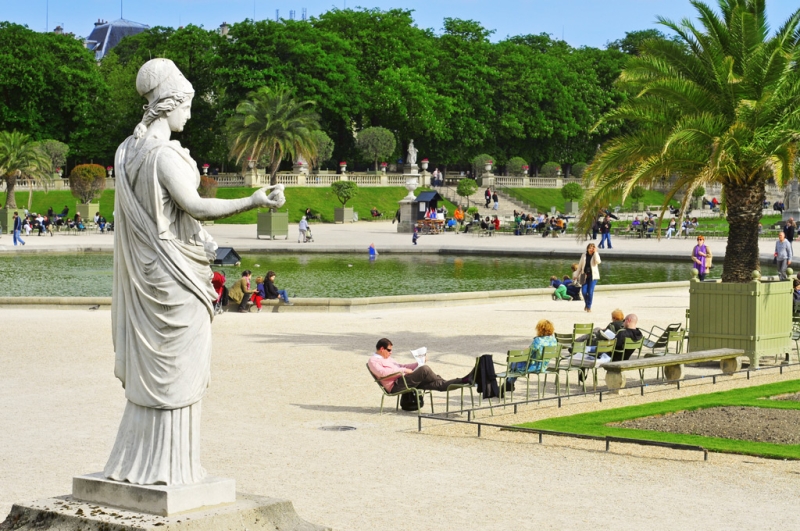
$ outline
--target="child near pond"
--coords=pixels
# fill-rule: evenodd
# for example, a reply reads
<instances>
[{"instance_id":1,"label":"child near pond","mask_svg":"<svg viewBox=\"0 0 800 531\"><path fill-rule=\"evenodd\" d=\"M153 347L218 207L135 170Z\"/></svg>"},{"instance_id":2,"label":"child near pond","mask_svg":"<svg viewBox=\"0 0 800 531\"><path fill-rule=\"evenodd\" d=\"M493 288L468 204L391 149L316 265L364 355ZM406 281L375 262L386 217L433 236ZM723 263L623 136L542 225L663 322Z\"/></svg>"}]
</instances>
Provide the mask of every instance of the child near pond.
<instances>
[{"instance_id":1,"label":"child near pond","mask_svg":"<svg viewBox=\"0 0 800 531\"><path fill-rule=\"evenodd\" d=\"M550 286L555 288L553 295L553 300L571 300L571 297L567 293L567 286L560 281L556 276L550 276Z\"/></svg>"},{"instance_id":2,"label":"child near pond","mask_svg":"<svg viewBox=\"0 0 800 531\"><path fill-rule=\"evenodd\" d=\"M416 227L414 227L413 232L412 241L414 245L417 245L417 242L419 237L418 228Z\"/></svg>"}]
</instances>

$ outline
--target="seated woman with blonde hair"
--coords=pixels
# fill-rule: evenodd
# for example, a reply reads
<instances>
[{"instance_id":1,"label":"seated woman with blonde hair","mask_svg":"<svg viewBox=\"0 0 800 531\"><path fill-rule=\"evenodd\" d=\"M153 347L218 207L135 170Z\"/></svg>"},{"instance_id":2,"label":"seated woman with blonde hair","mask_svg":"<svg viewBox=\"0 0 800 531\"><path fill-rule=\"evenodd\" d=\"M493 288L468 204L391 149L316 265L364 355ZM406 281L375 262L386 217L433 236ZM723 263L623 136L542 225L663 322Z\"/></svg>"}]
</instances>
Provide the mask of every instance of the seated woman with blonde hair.
<instances>
[{"instance_id":1,"label":"seated woman with blonde hair","mask_svg":"<svg viewBox=\"0 0 800 531\"><path fill-rule=\"evenodd\" d=\"M554 327L553 323L546 319L542 319L536 325L536 334L530 346L531 350L531 360L540 360L531 362L528 368L528 373L537 373L545 370L547 366L547 361L541 361L544 347L553 346L558 344L554 334ZM508 378L506 386L506 390L512 390L516 378ZM514 369L524 369L524 363L515 364Z\"/></svg>"}]
</instances>

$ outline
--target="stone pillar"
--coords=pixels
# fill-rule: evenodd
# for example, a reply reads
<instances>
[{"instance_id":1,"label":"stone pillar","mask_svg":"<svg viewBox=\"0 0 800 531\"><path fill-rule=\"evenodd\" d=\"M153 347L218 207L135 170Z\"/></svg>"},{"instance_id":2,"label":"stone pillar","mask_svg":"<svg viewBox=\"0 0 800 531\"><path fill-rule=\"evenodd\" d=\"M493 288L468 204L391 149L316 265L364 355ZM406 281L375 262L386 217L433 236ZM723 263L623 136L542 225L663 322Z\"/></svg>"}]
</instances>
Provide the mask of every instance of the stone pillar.
<instances>
[{"instance_id":1,"label":"stone pillar","mask_svg":"<svg viewBox=\"0 0 800 531\"><path fill-rule=\"evenodd\" d=\"M523 177L523 187L529 187L530 185L530 179L527 175Z\"/></svg>"},{"instance_id":2,"label":"stone pillar","mask_svg":"<svg viewBox=\"0 0 800 531\"><path fill-rule=\"evenodd\" d=\"M430 179L431 175L430 173L425 170L423 170L421 174L421 182L422 186L429 187L431 183Z\"/></svg>"},{"instance_id":3,"label":"stone pillar","mask_svg":"<svg viewBox=\"0 0 800 531\"><path fill-rule=\"evenodd\" d=\"M253 168L249 169L245 172L244 179L244 185L247 187L259 187L259 179L258 172L257 168Z\"/></svg>"},{"instance_id":4,"label":"stone pillar","mask_svg":"<svg viewBox=\"0 0 800 531\"><path fill-rule=\"evenodd\" d=\"M400 221L397 228L397 233L412 233L415 225L413 208L414 204L411 199L404 199L399 202L400 213Z\"/></svg>"},{"instance_id":5,"label":"stone pillar","mask_svg":"<svg viewBox=\"0 0 800 531\"><path fill-rule=\"evenodd\" d=\"M349 178L346 172L344 171L342 171L340 175L340 181L349 181Z\"/></svg>"},{"instance_id":6,"label":"stone pillar","mask_svg":"<svg viewBox=\"0 0 800 531\"><path fill-rule=\"evenodd\" d=\"M388 186L388 176L386 172L382 170L380 177L380 182L381 186Z\"/></svg>"},{"instance_id":7,"label":"stone pillar","mask_svg":"<svg viewBox=\"0 0 800 531\"><path fill-rule=\"evenodd\" d=\"M418 164L404 164L403 167L403 173L406 175L419 175L419 169L417 165Z\"/></svg>"},{"instance_id":8,"label":"stone pillar","mask_svg":"<svg viewBox=\"0 0 800 531\"><path fill-rule=\"evenodd\" d=\"M307 178L308 176L307 172L301 172L298 176L298 180L297 185L300 186L306 186L307 182Z\"/></svg>"}]
</instances>

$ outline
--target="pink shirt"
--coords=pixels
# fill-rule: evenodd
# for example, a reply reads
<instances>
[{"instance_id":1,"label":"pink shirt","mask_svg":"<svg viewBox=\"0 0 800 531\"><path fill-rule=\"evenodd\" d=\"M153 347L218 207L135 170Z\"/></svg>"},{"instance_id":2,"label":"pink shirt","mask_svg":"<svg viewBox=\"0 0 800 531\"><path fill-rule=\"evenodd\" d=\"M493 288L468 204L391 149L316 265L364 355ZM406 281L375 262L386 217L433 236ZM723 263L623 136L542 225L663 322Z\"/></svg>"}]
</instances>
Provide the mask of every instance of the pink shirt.
<instances>
[{"instance_id":1,"label":"pink shirt","mask_svg":"<svg viewBox=\"0 0 800 531\"><path fill-rule=\"evenodd\" d=\"M397 363L390 357L386 359L376 353L370 357L368 364L370 370L375 377L379 379L388 375L397 373L406 374L403 369L409 369L413 370L418 367L418 363L404 364ZM390 392L396 381L401 375L399 374L397 376L380 381L385 389Z\"/></svg>"}]
</instances>

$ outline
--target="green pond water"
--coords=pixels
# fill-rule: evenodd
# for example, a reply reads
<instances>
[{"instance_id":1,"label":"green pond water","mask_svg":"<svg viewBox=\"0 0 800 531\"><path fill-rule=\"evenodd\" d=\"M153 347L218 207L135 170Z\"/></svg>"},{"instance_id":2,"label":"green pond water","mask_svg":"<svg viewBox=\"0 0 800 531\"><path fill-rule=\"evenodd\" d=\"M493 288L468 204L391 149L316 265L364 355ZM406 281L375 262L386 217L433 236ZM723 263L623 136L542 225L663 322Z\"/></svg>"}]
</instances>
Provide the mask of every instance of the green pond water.
<instances>
[{"instance_id":1,"label":"green pond water","mask_svg":"<svg viewBox=\"0 0 800 531\"><path fill-rule=\"evenodd\" d=\"M365 252L361 255L345 254L279 255L244 255L241 266L219 268L225 272L229 285L239 278L242 270L251 269L255 276L262 276L269 270L277 271L276 286L298 297L357 297L535 288L548 287L550 275L562 276L570 273L571 260L556 258L527 258L425 255L381 255L371 262ZM83 253L74 255L64 254L0 256L0 296L110 296L112 287L112 253ZM648 261L624 261L607 258L601 265L601 284L619 284L687 280L692 276L689 262ZM721 267L716 267L709 278L720 276ZM763 274L775 274L771 270Z\"/></svg>"}]
</instances>

